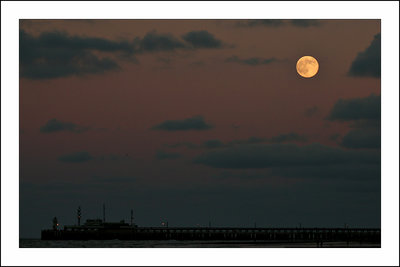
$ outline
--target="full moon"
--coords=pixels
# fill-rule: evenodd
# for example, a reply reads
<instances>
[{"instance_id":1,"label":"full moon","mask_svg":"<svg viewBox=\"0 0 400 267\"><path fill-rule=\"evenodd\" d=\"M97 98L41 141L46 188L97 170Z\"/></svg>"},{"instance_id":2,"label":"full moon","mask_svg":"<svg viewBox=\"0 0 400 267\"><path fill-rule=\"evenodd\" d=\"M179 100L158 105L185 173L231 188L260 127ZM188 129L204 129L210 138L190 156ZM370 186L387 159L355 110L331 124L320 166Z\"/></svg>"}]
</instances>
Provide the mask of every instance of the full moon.
<instances>
[{"instance_id":1,"label":"full moon","mask_svg":"<svg viewBox=\"0 0 400 267\"><path fill-rule=\"evenodd\" d=\"M310 56L303 56L297 61L296 68L299 75L306 78L310 78L316 75L319 69L319 65L317 60L314 57Z\"/></svg>"}]
</instances>

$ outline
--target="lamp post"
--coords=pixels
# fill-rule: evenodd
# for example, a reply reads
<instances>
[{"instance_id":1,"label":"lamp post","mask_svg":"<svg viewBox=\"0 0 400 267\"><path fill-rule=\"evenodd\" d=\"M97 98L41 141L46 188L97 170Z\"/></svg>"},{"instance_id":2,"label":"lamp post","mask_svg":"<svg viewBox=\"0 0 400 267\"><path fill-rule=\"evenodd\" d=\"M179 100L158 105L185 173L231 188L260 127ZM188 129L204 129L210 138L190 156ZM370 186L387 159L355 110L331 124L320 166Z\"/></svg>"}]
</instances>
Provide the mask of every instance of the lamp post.
<instances>
[{"instance_id":1,"label":"lamp post","mask_svg":"<svg viewBox=\"0 0 400 267\"><path fill-rule=\"evenodd\" d=\"M81 207L79 206L77 210L77 214L78 226L80 226L81 212Z\"/></svg>"}]
</instances>

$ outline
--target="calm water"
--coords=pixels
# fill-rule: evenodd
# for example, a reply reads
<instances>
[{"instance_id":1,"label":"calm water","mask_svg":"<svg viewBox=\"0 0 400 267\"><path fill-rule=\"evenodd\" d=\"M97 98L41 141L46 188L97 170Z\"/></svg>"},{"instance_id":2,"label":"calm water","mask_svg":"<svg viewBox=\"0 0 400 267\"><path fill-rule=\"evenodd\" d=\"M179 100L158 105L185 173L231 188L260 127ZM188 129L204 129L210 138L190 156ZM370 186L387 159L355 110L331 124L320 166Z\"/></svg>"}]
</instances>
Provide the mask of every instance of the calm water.
<instances>
[{"instance_id":1,"label":"calm water","mask_svg":"<svg viewBox=\"0 0 400 267\"><path fill-rule=\"evenodd\" d=\"M73 240L51 240L51 241L35 239L20 239L20 248L259 248L263 247L270 248L302 248L313 248L317 247L317 243L284 243L274 242L234 241L230 242L226 241L178 241L172 240L158 241L145 241L123 240L89 240L85 241ZM380 247L380 244L371 244L365 243L361 244L358 242L351 242L348 247ZM328 242L323 243L323 247L347 247L346 242Z\"/></svg>"}]
</instances>

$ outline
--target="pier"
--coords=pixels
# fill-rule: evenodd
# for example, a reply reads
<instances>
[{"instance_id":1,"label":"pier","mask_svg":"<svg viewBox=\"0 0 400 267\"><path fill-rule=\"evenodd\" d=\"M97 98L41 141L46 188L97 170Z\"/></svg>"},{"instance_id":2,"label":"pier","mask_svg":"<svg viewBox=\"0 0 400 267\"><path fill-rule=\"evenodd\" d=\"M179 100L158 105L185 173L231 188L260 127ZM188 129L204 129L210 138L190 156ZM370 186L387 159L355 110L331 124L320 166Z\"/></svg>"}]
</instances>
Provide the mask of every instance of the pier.
<instances>
[{"instance_id":1,"label":"pier","mask_svg":"<svg viewBox=\"0 0 400 267\"><path fill-rule=\"evenodd\" d=\"M346 225L341 228L326 228L316 227L312 228L298 227L289 228L277 227L242 227L211 227L210 223L208 227L169 227L168 223L162 223L163 227L139 227L133 221L133 210L131 210L131 219L129 224L122 220L119 222L105 222L105 205L103 205L103 220L99 219L87 219L85 223L81 226L81 207L77 208L77 225L65 225L63 229L59 229L59 224L56 217L53 218L53 225L52 229L42 230L41 235L41 240L111 240L115 239L124 240L168 240L187 241L191 240L208 241L216 240L231 241L253 241L276 242L316 242L318 246L322 246L323 242L357 242L361 242L380 244L381 240L381 235L380 228L350 228Z\"/></svg>"},{"instance_id":2,"label":"pier","mask_svg":"<svg viewBox=\"0 0 400 267\"><path fill-rule=\"evenodd\" d=\"M289 242L354 242L365 242L380 243L381 237L380 228L255 228L233 227L134 227L121 225L119 228L111 227L67 227L62 230L42 230L42 240L108 240L112 239L127 240L243 240Z\"/></svg>"}]
</instances>

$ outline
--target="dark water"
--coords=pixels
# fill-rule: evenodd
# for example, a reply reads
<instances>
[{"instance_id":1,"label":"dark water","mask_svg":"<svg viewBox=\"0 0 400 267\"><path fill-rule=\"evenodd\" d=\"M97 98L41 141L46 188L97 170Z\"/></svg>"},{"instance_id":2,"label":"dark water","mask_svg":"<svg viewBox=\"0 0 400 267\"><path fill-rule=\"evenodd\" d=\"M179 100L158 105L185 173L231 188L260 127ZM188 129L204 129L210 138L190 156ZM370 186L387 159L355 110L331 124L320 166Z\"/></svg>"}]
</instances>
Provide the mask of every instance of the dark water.
<instances>
[{"instance_id":1,"label":"dark water","mask_svg":"<svg viewBox=\"0 0 400 267\"><path fill-rule=\"evenodd\" d=\"M314 242L304 243L270 242L258 241L205 241L187 241L165 240L133 241L135 240L88 240L84 241L76 240L50 240L28 239L20 239L20 248L264 248L316 248L318 244ZM338 247L380 247L380 244L352 242L348 244L345 242L324 242L322 246L327 248Z\"/></svg>"}]
</instances>

